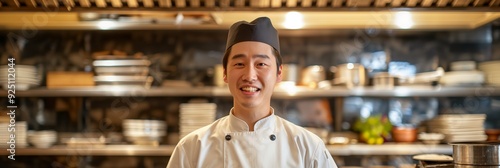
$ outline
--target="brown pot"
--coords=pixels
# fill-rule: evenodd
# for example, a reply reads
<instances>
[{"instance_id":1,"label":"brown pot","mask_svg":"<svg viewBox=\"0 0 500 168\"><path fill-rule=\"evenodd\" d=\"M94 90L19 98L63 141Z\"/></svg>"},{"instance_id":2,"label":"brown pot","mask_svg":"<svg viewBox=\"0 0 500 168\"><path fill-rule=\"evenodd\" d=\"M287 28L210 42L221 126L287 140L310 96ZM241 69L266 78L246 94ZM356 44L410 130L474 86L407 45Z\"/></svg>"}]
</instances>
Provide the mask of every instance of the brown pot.
<instances>
[{"instance_id":1,"label":"brown pot","mask_svg":"<svg viewBox=\"0 0 500 168\"><path fill-rule=\"evenodd\" d=\"M417 129L412 127L393 127L392 132L392 137L394 142L401 142L408 143L415 142L417 139Z\"/></svg>"}]
</instances>

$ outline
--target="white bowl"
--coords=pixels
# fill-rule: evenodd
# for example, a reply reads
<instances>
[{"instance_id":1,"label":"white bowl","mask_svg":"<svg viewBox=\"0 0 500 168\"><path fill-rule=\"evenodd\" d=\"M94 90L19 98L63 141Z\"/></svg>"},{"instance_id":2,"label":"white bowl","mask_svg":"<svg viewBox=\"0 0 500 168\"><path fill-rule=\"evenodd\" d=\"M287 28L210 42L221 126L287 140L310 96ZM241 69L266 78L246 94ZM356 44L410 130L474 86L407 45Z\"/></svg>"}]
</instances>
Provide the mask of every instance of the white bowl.
<instances>
[{"instance_id":1,"label":"white bowl","mask_svg":"<svg viewBox=\"0 0 500 168\"><path fill-rule=\"evenodd\" d=\"M441 133L421 133L418 135L418 139L422 141L423 143L428 144L439 144L445 137L445 135Z\"/></svg>"},{"instance_id":2,"label":"white bowl","mask_svg":"<svg viewBox=\"0 0 500 168\"><path fill-rule=\"evenodd\" d=\"M471 71L476 69L476 62L474 61L457 61L450 63L450 70L453 71Z\"/></svg>"}]
</instances>

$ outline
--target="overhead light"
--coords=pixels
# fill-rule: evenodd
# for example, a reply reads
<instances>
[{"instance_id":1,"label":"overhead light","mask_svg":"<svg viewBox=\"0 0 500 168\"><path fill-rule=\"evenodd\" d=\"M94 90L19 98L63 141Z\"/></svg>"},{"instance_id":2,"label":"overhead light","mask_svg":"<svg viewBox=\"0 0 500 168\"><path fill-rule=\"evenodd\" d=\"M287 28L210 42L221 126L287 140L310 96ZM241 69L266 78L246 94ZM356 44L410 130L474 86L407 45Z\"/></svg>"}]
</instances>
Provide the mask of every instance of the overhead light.
<instances>
[{"instance_id":1,"label":"overhead light","mask_svg":"<svg viewBox=\"0 0 500 168\"><path fill-rule=\"evenodd\" d=\"M101 13L100 14L94 13L78 13L79 21L84 22L91 24L97 28L103 30L122 28L129 26L135 26L140 24L145 26L150 25L167 25L165 26L174 25L215 25L220 24L220 19L215 17L212 13L204 12L185 12L181 13L177 12L173 12L131 13L124 12L122 13L116 12L118 13L109 13L105 14Z\"/></svg>"},{"instance_id":2,"label":"overhead light","mask_svg":"<svg viewBox=\"0 0 500 168\"><path fill-rule=\"evenodd\" d=\"M115 27L116 26L116 22L115 21L107 20L102 20L104 21L99 21L97 25L99 28L99 29L103 30L107 30Z\"/></svg>"},{"instance_id":3,"label":"overhead light","mask_svg":"<svg viewBox=\"0 0 500 168\"><path fill-rule=\"evenodd\" d=\"M284 20L283 26L288 29L299 29L304 27L304 21L303 16L302 14L298 12L293 11L291 12L286 13L285 18L285 22Z\"/></svg>"},{"instance_id":4,"label":"overhead light","mask_svg":"<svg viewBox=\"0 0 500 168\"><path fill-rule=\"evenodd\" d=\"M406 11L401 11L403 12L399 12L395 13L395 17L394 22L395 25L402 29L408 29L413 27L414 23L412 18L412 14L411 13Z\"/></svg>"},{"instance_id":5,"label":"overhead light","mask_svg":"<svg viewBox=\"0 0 500 168\"><path fill-rule=\"evenodd\" d=\"M177 25L181 24L181 23L184 19L184 15L181 13L180 13L176 15L175 20L175 24Z\"/></svg>"},{"instance_id":6,"label":"overhead light","mask_svg":"<svg viewBox=\"0 0 500 168\"><path fill-rule=\"evenodd\" d=\"M100 19L100 15L98 13L90 12L85 12L83 13L79 13L79 15L78 15L80 20L89 21L97 20Z\"/></svg>"}]
</instances>

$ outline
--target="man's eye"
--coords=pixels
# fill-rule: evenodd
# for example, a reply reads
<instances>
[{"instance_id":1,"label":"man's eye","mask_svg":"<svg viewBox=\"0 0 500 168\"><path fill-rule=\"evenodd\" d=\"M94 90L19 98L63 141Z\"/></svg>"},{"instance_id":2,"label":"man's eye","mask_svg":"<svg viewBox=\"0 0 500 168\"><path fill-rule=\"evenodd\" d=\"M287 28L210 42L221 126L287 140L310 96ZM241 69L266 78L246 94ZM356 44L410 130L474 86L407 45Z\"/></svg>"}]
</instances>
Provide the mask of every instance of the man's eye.
<instances>
[{"instance_id":1,"label":"man's eye","mask_svg":"<svg viewBox=\"0 0 500 168\"><path fill-rule=\"evenodd\" d=\"M259 63L256 65L261 66L266 66L268 64L263 63Z\"/></svg>"},{"instance_id":2,"label":"man's eye","mask_svg":"<svg viewBox=\"0 0 500 168\"><path fill-rule=\"evenodd\" d=\"M235 63L234 66L243 66L243 64L241 63Z\"/></svg>"}]
</instances>

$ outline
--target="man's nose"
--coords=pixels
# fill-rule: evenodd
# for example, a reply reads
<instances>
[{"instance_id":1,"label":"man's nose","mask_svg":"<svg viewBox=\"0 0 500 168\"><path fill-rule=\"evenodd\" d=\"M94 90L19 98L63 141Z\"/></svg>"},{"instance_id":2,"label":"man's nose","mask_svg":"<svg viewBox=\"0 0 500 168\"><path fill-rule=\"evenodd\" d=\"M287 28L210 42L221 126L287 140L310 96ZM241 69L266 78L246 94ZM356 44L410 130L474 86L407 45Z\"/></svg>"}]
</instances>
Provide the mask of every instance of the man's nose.
<instances>
[{"instance_id":1,"label":"man's nose","mask_svg":"<svg viewBox=\"0 0 500 168\"><path fill-rule=\"evenodd\" d=\"M255 69L253 65L249 65L251 66L247 66L245 70L245 74L244 79L245 81L252 82L256 81L257 77L257 74Z\"/></svg>"}]
</instances>

